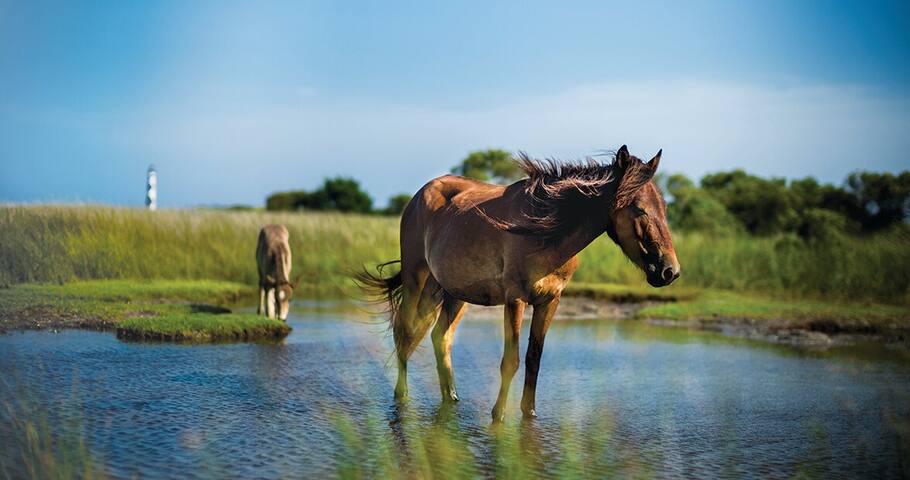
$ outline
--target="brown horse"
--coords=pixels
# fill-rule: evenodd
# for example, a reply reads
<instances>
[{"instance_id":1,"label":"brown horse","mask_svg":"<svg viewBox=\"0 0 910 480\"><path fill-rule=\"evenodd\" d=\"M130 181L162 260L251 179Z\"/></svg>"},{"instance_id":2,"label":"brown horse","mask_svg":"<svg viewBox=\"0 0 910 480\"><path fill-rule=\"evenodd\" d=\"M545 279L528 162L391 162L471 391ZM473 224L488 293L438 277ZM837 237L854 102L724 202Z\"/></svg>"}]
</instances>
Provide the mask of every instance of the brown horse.
<instances>
[{"instance_id":1,"label":"brown horse","mask_svg":"<svg viewBox=\"0 0 910 480\"><path fill-rule=\"evenodd\" d=\"M397 400L407 397L407 360L434 322L432 337L443 401L457 401L450 354L454 332L468 303L483 305L505 305L505 342L501 368L502 384L492 413L494 421L501 421L511 381L519 366L519 334L525 305L533 305L533 317L526 359L526 376L521 408L526 417L535 417L535 392L544 339L564 289L578 265L577 254L605 231L645 273L651 286L667 286L679 276L679 266L668 229L663 198L652 180L662 153L645 163L630 154L624 144L609 165L590 160L584 163L539 162L522 154L518 163L529 177L506 187L450 175L435 178L420 189L404 210L400 230L401 272L384 278L382 268L399 260L380 265L378 276L365 272L357 276L362 285L381 294L389 301L399 374L395 392Z\"/></svg>"}]
</instances>

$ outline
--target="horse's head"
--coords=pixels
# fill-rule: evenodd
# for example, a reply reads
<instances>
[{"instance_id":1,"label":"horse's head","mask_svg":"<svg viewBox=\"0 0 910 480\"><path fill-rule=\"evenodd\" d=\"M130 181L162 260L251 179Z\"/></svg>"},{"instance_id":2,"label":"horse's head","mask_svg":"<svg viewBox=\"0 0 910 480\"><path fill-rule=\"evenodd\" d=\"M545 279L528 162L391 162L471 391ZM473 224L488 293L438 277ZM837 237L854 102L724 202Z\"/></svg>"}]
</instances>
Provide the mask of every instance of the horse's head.
<instances>
[{"instance_id":1,"label":"horse's head","mask_svg":"<svg viewBox=\"0 0 910 480\"><path fill-rule=\"evenodd\" d=\"M301 279L299 275L293 283L283 283L278 285L275 292L276 310L276 317L282 320L286 320L289 312L290 303L294 290L299 286Z\"/></svg>"},{"instance_id":2,"label":"horse's head","mask_svg":"<svg viewBox=\"0 0 910 480\"><path fill-rule=\"evenodd\" d=\"M667 286L680 276L680 269L666 219L666 205L659 190L653 181L661 156L659 151L647 164L630 154L624 144L615 155L614 170L617 185L611 212L611 221L607 233L622 249L629 259L645 272L648 283L655 287Z\"/></svg>"}]
</instances>

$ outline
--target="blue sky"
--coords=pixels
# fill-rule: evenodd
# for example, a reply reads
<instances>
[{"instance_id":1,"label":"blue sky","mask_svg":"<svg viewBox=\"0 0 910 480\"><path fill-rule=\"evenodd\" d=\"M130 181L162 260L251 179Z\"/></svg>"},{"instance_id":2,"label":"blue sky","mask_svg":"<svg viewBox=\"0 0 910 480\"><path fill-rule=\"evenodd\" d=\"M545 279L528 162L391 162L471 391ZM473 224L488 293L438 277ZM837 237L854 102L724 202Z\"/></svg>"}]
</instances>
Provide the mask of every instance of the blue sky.
<instances>
[{"instance_id":1,"label":"blue sky","mask_svg":"<svg viewBox=\"0 0 910 480\"><path fill-rule=\"evenodd\" d=\"M328 175L356 176L381 206L391 194L416 191L427 179L446 172L471 150L492 147L526 151L535 156L578 157L627 143L634 155L648 157L663 147L662 169L697 176L722 169L742 168L760 175L811 176L838 183L853 169L894 170L910 169L910 5L906 2L767 1L729 2L394 2L59 2L0 0L0 202L73 201L141 205L147 164L158 166L162 207L240 203L261 204L266 195L277 190L316 187Z\"/></svg>"}]
</instances>

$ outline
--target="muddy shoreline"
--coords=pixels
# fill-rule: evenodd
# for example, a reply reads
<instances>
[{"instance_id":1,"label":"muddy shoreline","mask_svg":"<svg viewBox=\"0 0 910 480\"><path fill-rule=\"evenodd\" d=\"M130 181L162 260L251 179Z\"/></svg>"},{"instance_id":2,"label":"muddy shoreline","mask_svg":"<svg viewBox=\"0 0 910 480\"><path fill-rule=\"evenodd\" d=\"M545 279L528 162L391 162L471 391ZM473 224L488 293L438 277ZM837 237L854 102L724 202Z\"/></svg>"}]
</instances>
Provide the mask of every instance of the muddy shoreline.
<instances>
[{"instance_id":1,"label":"muddy shoreline","mask_svg":"<svg viewBox=\"0 0 910 480\"><path fill-rule=\"evenodd\" d=\"M644 322L658 326L691 329L717 332L728 336L808 348L824 348L866 342L893 344L910 347L910 328L895 324L882 328L869 325L845 324L832 321L802 321L789 319L763 320L724 317L706 318L682 321L653 318L636 318L639 309L659 302L653 300L642 302L615 302L583 296L569 296L562 299L557 316L557 321L591 321L601 319ZM9 315L0 315L0 334L18 330L45 330L82 329L118 333L117 323L99 318L57 311L49 308L31 308ZM502 306L485 307L471 305L465 315L470 318L486 320L498 320L502 318ZM529 322L532 309L528 308L525 314Z\"/></svg>"},{"instance_id":2,"label":"muddy shoreline","mask_svg":"<svg viewBox=\"0 0 910 480\"><path fill-rule=\"evenodd\" d=\"M841 322L812 320L806 321L789 319L761 320L747 318L719 317L682 321L653 318L637 318L638 310L661 302L656 300L644 301L613 302L584 296L562 297L555 321L590 321L602 319L642 322L658 326L717 332L732 337L749 339L785 345L810 348L823 348L850 345L860 342L876 342L910 347L910 329L896 324L883 328L865 324L849 324ZM488 320L498 320L503 317L502 307L484 307L471 305L466 317ZM531 309L525 311L525 321L530 321Z\"/></svg>"},{"instance_id":3,"label":"muddy shoreline","mask_svg":"<svg viewBox=\"0 0 910 480\"><path fill-rule=\"evenodd\" d=\"M117 328L116 323L99 318L72 313L66 313L47 308L29 308L12 314L0 315L0 334L6 333L17 330L47 330L80 329L115 332Z\"/></svg>"}]
</instances>

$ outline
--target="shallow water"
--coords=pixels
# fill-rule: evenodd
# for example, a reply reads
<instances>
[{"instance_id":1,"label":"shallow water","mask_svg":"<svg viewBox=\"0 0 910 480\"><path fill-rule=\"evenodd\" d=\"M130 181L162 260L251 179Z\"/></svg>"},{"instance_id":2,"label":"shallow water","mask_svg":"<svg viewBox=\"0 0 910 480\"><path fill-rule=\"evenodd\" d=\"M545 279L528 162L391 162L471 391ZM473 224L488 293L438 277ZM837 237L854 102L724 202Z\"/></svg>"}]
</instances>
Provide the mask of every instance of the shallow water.
<instances>
[{"instance_id":1,"label":"shallow water","mask_svg":"<svg viewBox=\"0 0 910 480\"><path fill-rule=\"evenodd\" d=\"M632 322L555 322L548 337L538 387L538 420L522 421L519 409L523 372L515 376L505 426L492 428L489 415L498 387L502 335L500 322L470 319L470 311L457 332L453 355L460 403L441 409L432 348L427 341L412 359L409 404L400 410L392 400L395 369L387 367L391 343L383 327L328 304L298 304L290 322L295 331L280 344L175 345L119 342L113 334L82 331L14 333L0 337L0 472L16 477L25 473L22 457L29 454L23 422L35 424L39 435L53 439L50 451L73 450L80 439L95 469L114 477L312 477L323 474L382 475L401 471L410 476L445 474L476 476L536 474L547 476L570 474L676 477L790 477L798 473L827 478L896 478L909 475L910 363L905 353L880 346L860 346L815 352L727 338L717 334L656 327Z\"/></svg>"}]
</instances>

